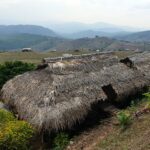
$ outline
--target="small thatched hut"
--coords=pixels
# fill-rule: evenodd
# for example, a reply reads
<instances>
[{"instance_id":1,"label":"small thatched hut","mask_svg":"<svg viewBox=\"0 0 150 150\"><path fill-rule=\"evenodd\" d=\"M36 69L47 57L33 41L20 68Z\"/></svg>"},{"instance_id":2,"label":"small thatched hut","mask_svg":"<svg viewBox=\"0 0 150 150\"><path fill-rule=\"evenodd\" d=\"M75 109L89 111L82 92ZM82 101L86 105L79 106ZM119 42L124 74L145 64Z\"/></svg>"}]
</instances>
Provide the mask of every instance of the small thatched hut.
<instances>
[{"instance_id":1,"label":"small thatched hut","mask_svg":"<svg viewBox=\"0 0 150 150\"><path fill-rule=\"evenodd\" d=\"M149 86L150 82L150 53L143 53L133 56L120 61L117 57L110 53L106 54L94 54L90 55L74 56L62 58L49 59L44 59L44 63L49 64L46 68L30 72L20 75L9 81L5 84L2 90L2 98L4 99L5 103L12 107L19 114L20 118L25 119L40 130L56 130L60 129L69 128L75 123L80 121L85 118L91 108L91 105L102 101L110 100L117 101L122 100L126 98L131 95L133 95L142 90L144 87ZM135 65L128 65L129 62Z\"/></svg>"}]
</instances>

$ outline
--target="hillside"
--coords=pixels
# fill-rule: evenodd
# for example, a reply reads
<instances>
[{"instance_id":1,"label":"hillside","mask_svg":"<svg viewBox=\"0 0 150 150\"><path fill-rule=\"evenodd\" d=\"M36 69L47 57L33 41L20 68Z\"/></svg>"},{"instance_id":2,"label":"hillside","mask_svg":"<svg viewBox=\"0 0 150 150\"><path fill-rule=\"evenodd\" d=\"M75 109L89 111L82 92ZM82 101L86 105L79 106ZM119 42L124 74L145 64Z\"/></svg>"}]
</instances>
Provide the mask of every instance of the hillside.
<instances>
[{"instance_id":1,"label":"hillside","mask_svg":"<svg viewBox=\"0 0 150 150\"><path fill-rule=\"evenodd\" d=\"M83 38L71 40L72 39L67 39L56 37L52 37L40 35L28 34L12 34L10 35L5 35L0 37L0 50L3 51L10 51L19 50L22 48L27 47L31 47L33 50L38 51L57 50L70 50L83 49L94 50L107 51L126 50L148 50L150 49L150 45L147 43L143 44L142 42L132 42L122 41L110 38L104 37L98 37L98 36L94 38Z\"/></svg>"},{"instance_id":2,"label":"hillside","mask_svg":"<svg viewBox=\"0 0 150 150\"><path fill-rule=\"evenodd\" d=\"M31 47L36 50L47 50L52 48L56 46L56 45L61 43L64 42L64 39L55 37L50 37L41 35L27 34L12 34L10 35L5 35L1 37L0 38L0 50L4 51L7 50L7 51L18 50L25 47Z\"/></svg>"},{"instance_id":3,"label":"hillside","mask_svg":"<svg viewBox=\"0 0 150 150\"><path fill-rule=\"evenodd\" d=\"M129 34L129 32L125 32L124 28L122 26L122 28L108 24L103 23L89 24L72 23L68 24L61 24L57 26L58 25L52 27L53 29L57 29L58 33L56 33L52 30L41 26L31 25L11 25L7 26L3 25L0 25L0 50L3 51L19 50L22 48L26 47L30 47L35 50L37 51L58 50L68 50L85 49L89 49L94 50L98 49L102 51L123 50L149 50L150 46L148 42L150 42L150 31L139 32L135 33ZM78 32L69 32L73 26ZM68 28L68 32L66 31ZM145 42L144 44L142 43Z\"/></svg>"},{"instance_id":4,"label":"hillside","mask_svg":"<svg viewBox=\"0 0 150 150\"><path fill-rule=\"evenodd\" d=\"M38 35L51 36L55 36L53 37L57 36L55 32L47 28L41 26L31 25L7 25L9 26L4 25L0 25L0 36L15 34L31 34Z\"/></svg>"},{"instance_id":5,"label":"hillside","mask_svg":"<svg viewBox=\"0 0 150 150\"><path fill-rule=\"evenodd\" d=\"M67 34L61 34L62 37L73 39L86 38L84 37L93 38L96 36L102 37L106 36L104 37L115 37L119 35L120 36L124 36L129 34L129 32L123 32L125 31L119 32L111 32L107 31L103 30L105 31L101 30L103 31L99 30L83 30L83 31Z\"/></svg>"},{"instance_id":6,"label":"hillside","mask_svg":"<svg viewBox=\"0 0 150 150\"><path fill-rule=\"evenodd\" d=\"M41 42L31 46L32 49L40 51L52 50L56 50L56 47L61 44L67 41L69 41L69 40L61 38L53 37L47 37L47 39Z\"/></svg>"},{"instance_id":7,"label":"hillside","mask_svg":"<svg viewBox=\"0 0 150 150\"><path fill-rule=\"evenodd\" d=\"M103 37L96 37L94 38L84 38L73 40L68 41L64 42L61 44L57 45L56 49L59 50L68 50L83 49L99 49L103 50L104 49L115 41L114 39Z\"/></svg>"},{"instance_id":8,"label":"hillside","mask_svg":"<svg viewBox=\"0 0 150 150\"><path fill-rule=\"evenodd\" d=\"M110 51L121 50L144 50L144 46L143 43L133 42L123 41L117 40L115 41L106 48L106 50ZM147 47L145 47L145 50L149 50L150 46L147 45Z\"/></svg>"},{"instance_id":9,"label":"hillside","mask_svg":"<svg viewBox=\"0 0 150 150\"><path fill-rule=\"evenodd\" d=\"M84 30L82 31L70 34L63 34L61 35L67 38L73 39L86 38L84 37L93 38L96 36L100 36L101 37L105 36L109 37L113 36L113 33L111 33L100 31L88 30Z\"/></svg>"},{"instance_id":10,"label":"hillside","mask_svg":"<svg viewBox=\"0 0 150 150\"><path fill-rule=\"evenodd\" d=\"M63 42L58 44L55 48L55 49L60 50L68 50L85 49L93 50L108 51L127 50L150 50L150 45L147 43L143 44L142 42L132 42L121 40L117 40L112 38L104 37L98 37L98 36L94 38L84 38L72 40L67 40Z\"/></svg>"},{"instance_id":11,"label":"hillside","mask_svg":"<svg viewBox=\"0 0 150 150\"><path fill-rule=\"evenodd\" d=\"M90 128L82 132L77 136L76 136L72 139L71 139L73 144L69 145L66 150L74 150L82 148L86 150L149 150L150 146L150 142L149 137L150 129L149 125L150 121L150 113L148 112L143 114L138 118L134 119L130 125L124 130L122 130L117 122L117 116L118 112L124 111L133 114L138 111L141 111L145 106L148 102L145 100L143 100L139 102L136 102L134 106L129 107L124 110L118 109L114 107L111 106L104 111L103 113L106 115L111 114L111 115L104 118L105 119L101 118L99 123L93 127Z\"/></svg>"},{"instance_id":12,"label":"hillside","mask_svg":"<svg viewBox=\"0 0 150 150\"><path fill-rule=\"evenodd\" d=\"M145 42L150 42L150 31L142 31L144 32L139 32L131 34L124 36L118 37L118 39L120 39L128 41L133 41L142 42L147 41Z\"/></svg>"},{"instance_id":13,"label":"hillside","mask_svg":"<svg viewBox=\"0 0 150 150\"><path fill-rule=\"evenodd\" d=\"M29 47L31 46L47 40L48 40L48 37L44 36L37 35L25 34L12 34L12 35L0 37L0 49L3 50L10 50L19 49L25 47Z\"/></svg>"}]
</instances>

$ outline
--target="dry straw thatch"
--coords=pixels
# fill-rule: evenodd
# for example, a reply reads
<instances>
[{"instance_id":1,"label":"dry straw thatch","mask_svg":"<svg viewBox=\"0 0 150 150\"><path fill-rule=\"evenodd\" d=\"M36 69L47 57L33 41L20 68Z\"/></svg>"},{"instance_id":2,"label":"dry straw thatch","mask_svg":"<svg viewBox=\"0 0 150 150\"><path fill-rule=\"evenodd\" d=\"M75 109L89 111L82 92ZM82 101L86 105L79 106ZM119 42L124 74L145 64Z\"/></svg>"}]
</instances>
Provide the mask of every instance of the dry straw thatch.
<instances>
[{"instance_id":1,"label":"dry straw thatch","mask_svg":"<svg viewBox=\"0 0 150 150\"><path fill-rule=\"evenodd\" d=\"M143 89L144 87L149 86L150 80L150 53L141 53L130 57L120 61L117 57L110 53L102 54L96 54L80 56L74 56L67 58L46 59L43 61L49 65L44 69L28 72L22 75L20 75L9 81L5 84L2 90L2 98L4 99L5 103L14 108L15 111L19 114L20 118L25 119L40 130L57 130L61 129L70 128L74 124L84 119L87 114L91 108L91 105L100 101L113 100L118 101L124 99L133 94L135 94Z\"/></svg>"}]
</instances>

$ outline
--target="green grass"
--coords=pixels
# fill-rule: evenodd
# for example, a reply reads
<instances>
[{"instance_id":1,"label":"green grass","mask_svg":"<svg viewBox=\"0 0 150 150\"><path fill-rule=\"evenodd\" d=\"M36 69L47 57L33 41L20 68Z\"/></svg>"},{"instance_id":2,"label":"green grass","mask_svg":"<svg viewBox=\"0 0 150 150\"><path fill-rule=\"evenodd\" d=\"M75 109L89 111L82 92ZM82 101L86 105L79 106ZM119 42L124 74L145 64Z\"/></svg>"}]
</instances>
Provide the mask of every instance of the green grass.
<instances>
[{"instance_id":1,"label":"green grass","mask_svg":"<svg viewBox=\"0 0 150 150\"><path fill-rule=\"evenodd\" d=\"M78 52L70 51L60 51L58 52L4 52L0 53L0 64L2 64L7 61L21 61L30 63L39 64L41 62L43 58L50 57L55 57L62 56L62 54L67 53L75 55L90 53L87 51Z\"/></svg>"}]
</instances>

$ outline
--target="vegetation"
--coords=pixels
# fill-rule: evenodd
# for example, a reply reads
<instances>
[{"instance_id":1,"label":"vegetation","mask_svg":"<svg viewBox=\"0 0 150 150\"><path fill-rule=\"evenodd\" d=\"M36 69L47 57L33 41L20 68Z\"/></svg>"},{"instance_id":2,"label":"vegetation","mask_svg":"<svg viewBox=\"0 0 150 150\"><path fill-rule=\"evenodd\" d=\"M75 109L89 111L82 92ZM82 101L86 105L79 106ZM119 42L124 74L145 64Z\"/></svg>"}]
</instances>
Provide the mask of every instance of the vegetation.
<instances>
[{"instance_id":1,"label":"vegetation","mask_svg":"<svg viewBox=\"0 0 150 150\"><path fill-rule=\"evenodd\" d=\"M150 121L150 114L148 114L142 117L138 120L133 121L133 122L129 128L126 128L128 129L123 131L125 132L120 132L120 130L119 128L114 126L110 134L102 140L99 143L95 149L96 150L138 150L149 150L150 148L150 141L148 137L149 133L150 133L150 129L149 125Z\"/></svg>"},{"instance_id":2,"label":"vegetation","mask_svg":"<svg viewBox=\"0 0 150 150\"><path fill-rule=\"evenodd\" d=\"M10 121L15 121L15 117L9 112L2 109L0 109L0 127L1 127L5 124Z\"/></svg>"},{"instance_id":3,"label":"vegetation","mask_svg":"<svg viewBox=\"0 0 150 150\"><path fill-rule=\"evenodd\" d=\"M150 101L150 91L149 93L145 93L144 96L148 99L146 100Z\"/></svg>"},{"instance_id":4,"label":"vegetation","mask_svg":"<svg viewBox=\"0 0 150 150\"><path fill-rule=\"evenodd\" d=\"M117 118L119 122L119 124L123 130L124 129L131 123L131 116L129 112L122 111L117 114Z\"/></svg>"},{"instance_id":5,"label":"vegetation","mask_svg":"<svg viewBox=\"0 0 150 150\"><path fill-rule=\"evenodd\" d=\"M135 49L144 50L149 50L150 46L147 41L144 46L143 42L130 42L122 41L115 39L101 37L93 38L84 38L72 40L68 39L65 39L61 37L51 37L42 35L38 35L25 33L23 34L1 35L0 36L0 50L5 51L3 50L8 51L19 50L26 47L30 47L35 50L40 51L45 51L57 49L55 50L70 50L83 49L100 50L101 52L111 50L109 51L114 51L131 50L137 50Z\"/></svg>"},{"instance_id":6,"label":"vegetation","mask_svg":"<svg viewBox=\"0 0 150 150\"><path fill-rule=\"evenodd\" d=\"M14 34L12 35L11 35L0 37L0 49L4 50L8 50L19 49L26 47L31 47L29 46L35 45L44 41L48 40L48 37L44 36L37 35L27 34Z\"/></svg>"},{"instance_id":7,"label":"vegetation","mask_svg":"<svg viewBox=\"0 0 150 150\"><path fill-rule=\"evenodd\" d=\"M145 93L144 95L147 101L147 103L145 107L145 109L150 109L150 91L149 93Z\"/></svg>"},{"instance_id":8,"label":"vegetation","mask_svg":"<svg viewBox=\"0 0 150 150\"><path fill-rule=\"evenodd\" d=\"M28 150L29 148L29 141L32 137L34 134L34 130L27 122L23 121L19 121L9 112L5 110L1 109L0 112L0 149L5 150Z\"/></svg>"},{"instance_id":9,"label":"vegetation","mask_svg":"<svg viewBox=\"0 0 150 150\"><path fill-rule=\"evenodd\" d=\"M120 125L124 127L128 127L125 125L132 122L129 127L124 130L124 132L120 132L120 128L116 127L118 126L113 126L112 129L111 133L102 140L99 143L96 147L95 150L130 150L128 149L137 150L146 150L150 149L150 141L148 137L149 133L150 133L150 129L149 125L150 121L150 107L147 106L149 106L150 98L150 93L143 94L146 98L141 99L138 103L132 102L132 105L129 107L124 111L119 112L118 116L117 114L117 119L120 123ZM138 114L139 112L139 115L136 119L136 115L135 117L133 116L137 113ZM148 109L146 108L149 108L149 111L144 111ZM132 120L131 118L132 115Z\"/></svg>"},{"instance_id":10,"label":"vegetation","mask_svg":"<svg viewBox=\"0 0 150 150\"><path fill-rule=\"evenodd\" d=\"M15 76L19 74L21 74L27 71L30 71L35 69L35 66L33 64L25 63L18 61L14 61L16 62L6 62L2 65L0 65L0 88L2 88L2 87L6 81L7 81Z\"/></svg>"},{"instance_id":11,"label":"vegetation","mask_svg":"<svg viewBox=\"0 0 150 150\"><path fill-rule=\"evenodd\" d=\"M117 117L119 124L123 130L124 129L132 122L132 117L131 117L134 112L135 114L137 110L137 106L139 102L140 104L140 100L136 99L137 100L131 101L131 104L129 108L128 106L128 110L119 112L117 115ZM150 93L144 93L146 94L142 94L144 95L146 99L145 103L145 107L144 107L143 111L147 109L150 109ZM143 98L142 102L144 100Z\"/></svg>"},{"instance_id":12,"label":"vegetation","mask_svg":"<svg viewBox=\"0 0 150 150\"><path fill-rule=\"evenodd\" d=\"M65 149L65 148L69 142L69 138L68 134L64 133L58 133L54 140L54 149L52 150L61 150Z\"/></svg>"}]
</instances>

